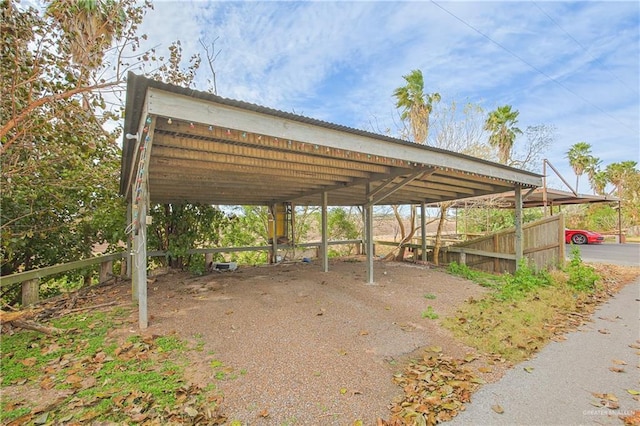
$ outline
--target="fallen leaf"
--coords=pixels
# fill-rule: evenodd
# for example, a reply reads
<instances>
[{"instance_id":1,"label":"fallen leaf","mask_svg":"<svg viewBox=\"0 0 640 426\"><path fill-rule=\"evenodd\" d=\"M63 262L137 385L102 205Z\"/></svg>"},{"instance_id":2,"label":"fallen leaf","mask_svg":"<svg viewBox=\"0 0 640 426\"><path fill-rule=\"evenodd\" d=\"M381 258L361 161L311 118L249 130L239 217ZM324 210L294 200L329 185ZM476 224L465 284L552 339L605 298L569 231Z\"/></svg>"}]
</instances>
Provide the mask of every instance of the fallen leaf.
<instances>
[{"instance_id":1,"label":"fallen leaf","mask_svg":"<svg viewBox=\"0 0 640 426\"><path fill-rule=\"evenodd\" d=\"M32 358L27 358L19 362L22 364L26 367L32 367L36 364L37 360L35 357L30 357Z\"/></svg>"},{"instance_id":2,"label":"fallen leaf","mask_svg":"<svg viewBox=\"0 0 640 426\"><path fill-rule=\"evenodd\" d=\"M190 416L191 417L196 417L198 414L198 410L195 409L195 408L188 406L184 409L184 410L186 414Z\"/></svg>"},{"instance_id":3,"label":"fallen leaf","mask_svg":"<svg viewBox=\"0 0 640 426\"><path fill-rule=\"evenodd\" d=\"M504 413L504 409L499 405L495 404L497 405L492 405L491 408L493 411L499 414L503 414Z\"/></svg>"},{"instance_id":4,"label":"fallen leaf","mask_svg":"<svg viewBox=\"0 0 640 426\"><path fill-rule=\"evenodd\" d=\"M340 394L344 395L345 394L347 393L347 388L341 388L340 390Z\"/></svg>"},{"instance_id":5,"label":"fallen leaf","mask_svg":"<svg viewBox=\"0 0 640 426\"><path fill-rule=\"evenodd\" d=\"M45 376L41 381L40 384L40 388L44 390L48 390L53 388L55 386L55 382L49 376Z\"/></svg>"},{"instance_id":6,"label":"fallen leaf","mask_svg":"<svg viewBox=\"0 0 640 426\"><path fill-rule=\"evenodd\" d=\"M627 389L627 392L632 395L640 395L640 391L632 389Z\"/></svg>"},{"instance_id":7,"label":"fallen leaf","mask_svg":"<svg viewBox=\"0 0 640 426\"><path fill-rule=\"evenodd\" d=\"M370 333L366 330L361 330L359 334L362 336L368 335Z\"/></svg>"},{"instance_id":8,"label":"fallen leaf","mask_svg":"<svg viewBox=\"0 0 640 426\"><path fill-rule=\"evenodd\" d=\"M36 425L42 425L47 423L49 413L45 412L32 421Z\"/></svg>"},{"instance_id":9,"label":"fallen leaf","mask_svg":"<svg viewBox=\"0 0 640 426\"><path fill-rule=\"evenodd\" d=\"M623 373L626 371L622 368L616 367L609 367L609 370L616 373Z\"/></svg>"},{"instance_id":10,"label":"fallen leaf","mask_svg":"<svg viewBox=\"0 0 640 426\"><path fill-rule=\"evenodd\" d=\"M613 359L612 362L617 365L627 365L627 363L625 361L621 360Z\"/></svg>"},{"instance_id":11,"label":"fallen leaf","mask_svg":"<svg viewBox=\"0 0 640 426\"><path fill-rule=\"evenodd\" d=\"M529 366L527 367L522 368L528 373L532 373L534 369L534 368Z\"/></svg>"},{"instance_id":12,"label":"fallen leaf","mask_svg":"<svg viewBox=\"0 0 640 426\"><path fill-rule=\"evenodd\" d=\"M623 420L624 424L629 426L634 425L640 425L640 410L636 410L631 414L627 416L619 416L620 419Z\"/></svg>"},{"instance_id":13,"label":"fallen leaf","mask_svg":"<svg viewBox=\"0 0 640 426\"><path fill-rule=\"evenodd\" d=\"M492 371L492 369L488 367L482 367L478 368L478 371L482 373L491 373Z\"/></svg>"},{"instance_id":14,"label":"fallen leaf","mask_svg":"<svg viewBox=\"0 0 640 426\"><path fill-rule=\"evenodd\" d=\"M83 380L83 378L77 375L73 374L71 375L69 375L65 381L66 383L73 384L81 383Z\"/></svg>"},{"instance_id":15,"label":"fallen leaf","mask_svg":"<svg viewBox=\"0 0 640 426\"><path fill-rule=\"evenodd\" d=\"M599 329L598 332L602 334L610 334L610 332L606 329Z\"/></svg>"},{"instance_id":16,"label":"fallen leaf","mask_svg":"<svg viewBox=\"0 0 640 426\"><path fill-rule=\"evenodd\" d=\"M259 413L259 417L265 418L269 417L269 413L268 409L264 409Z\"/></svg>"}]
</instances>

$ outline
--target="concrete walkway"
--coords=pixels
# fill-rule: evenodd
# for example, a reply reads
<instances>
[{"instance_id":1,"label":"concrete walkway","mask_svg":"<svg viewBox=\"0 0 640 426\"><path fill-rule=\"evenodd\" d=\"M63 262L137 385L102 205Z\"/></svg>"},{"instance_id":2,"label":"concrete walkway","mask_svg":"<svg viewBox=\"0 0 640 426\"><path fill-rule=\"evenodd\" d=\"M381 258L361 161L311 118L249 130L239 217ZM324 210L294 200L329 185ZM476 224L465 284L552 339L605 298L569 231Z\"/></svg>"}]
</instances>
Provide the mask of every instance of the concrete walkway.
<instances>
[{"instance_id":1,"label":"concrete walkway","mask_svg":"<svg viewBox=\"0 0 640 426\"><path fill-rule=\"evenodd\" d=\"M499 382L485 385L472 396L472 403L448 425L621 425L620 415L629 415L635 410L640 410L640 405L627 390L640 391L640 359L639 355L640 323L640 280L627 286L594 313L592 320L577 331L569 334L566 341L549 343L533 360L523 362L507 372ZM604 408L593 394L613 394L619 405L617 409ZM495 412L492 406L499 406L505 411L501 414ZM613 372L609 368L622 368L625 372Z\"/></svg>"}]
</instances>

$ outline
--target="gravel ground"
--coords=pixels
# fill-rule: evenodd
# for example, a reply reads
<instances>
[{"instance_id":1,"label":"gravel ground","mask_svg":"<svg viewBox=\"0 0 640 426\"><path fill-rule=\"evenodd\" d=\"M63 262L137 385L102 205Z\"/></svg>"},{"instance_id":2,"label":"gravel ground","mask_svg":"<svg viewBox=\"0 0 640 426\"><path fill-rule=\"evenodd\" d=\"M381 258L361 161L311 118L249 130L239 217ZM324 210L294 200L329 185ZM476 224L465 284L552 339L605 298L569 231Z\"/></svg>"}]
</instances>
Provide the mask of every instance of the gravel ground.
<instances>
[{"instance_id":1,"label":"gravel ground","mask_svg":"<svg viewBox=\"0 0 640 426\"><path fill-rule=\"evenodd\" d=\"M230 420L239 420L244 425L323 424L347 425L361 419L365 425L375 424L376 418L389 418L388 404L403 391L392 382L392 376L415 351L425 346L440 345L448 356L461 357L472 351L458 342L433 319L423 318L421 314L429 306L442 317L452 313L468 297L480 298L485 290L474 283L425 266L392 262L375 262L376 285L365 285L366 267L362 261L331 261L328 272L323 273L318 262L241 268L233 272L214 273L196 278L170 273L159 277L149 288L150 333L162 334L173 332L204 345L201 358L193 362L190 380L205 385L213 383L224 394L223 411Z\"/></svg>"}]
</instances>

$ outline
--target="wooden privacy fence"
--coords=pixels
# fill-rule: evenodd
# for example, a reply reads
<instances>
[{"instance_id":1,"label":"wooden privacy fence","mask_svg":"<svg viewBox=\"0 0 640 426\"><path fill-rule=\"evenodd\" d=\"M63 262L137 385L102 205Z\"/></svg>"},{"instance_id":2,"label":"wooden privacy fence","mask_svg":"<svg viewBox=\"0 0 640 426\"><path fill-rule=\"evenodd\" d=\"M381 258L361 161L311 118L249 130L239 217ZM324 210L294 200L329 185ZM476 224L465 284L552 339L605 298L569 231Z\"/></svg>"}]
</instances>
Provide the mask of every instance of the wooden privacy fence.
<instances>
[{"instance_id":1,"label":"wooden privacy fence","mask_svg":"<svg viewBox=\"0 0 640 426\"><path fill-rule=\"evenodd\" d=\"M39 289L40 279L54 275L95 265L100 264L98 283L103 283L113 276L113 261L123 259L129 256L129 252L121 252L103 255L77 261L22 272L0 277L0 289L16 284L21 283L22 287L21 301L24 306L35 303L39 300ZM205 254L205 262L210 262L211 256L215 253L226 253L248 251L272 251L274 246L268 246L236 247L189 249L186 254ZM315 248L320 251L323 243L317 242L312 242L292 245L278 245L277 249L308 248ZM343 240L339 241L329 241L327 245L344 245L353 244L360 248L363 244L363 240ZM163 251L149 251L147 257L164 257L168 254ZM126 269L123 265L122 271L126 274Z\"/></svg>"},{"instance_id":2,"label":"wooden privacy fence","mask_svg":"<svg viewBox=\"0 0 640 426\"><path fill-rule=\"evenodd\" d=\"M511 228L487 236L446 247L440 252L440 262L445 263L458 262L473 268L485 271L499 273L507 272L512 273L516 271L515 248L515 229ZM523 225L523 254L529 265L537 270L559 268L564 262L565 257L564 218L561 214L546 218Z\"/></svg>"}]
</instances>

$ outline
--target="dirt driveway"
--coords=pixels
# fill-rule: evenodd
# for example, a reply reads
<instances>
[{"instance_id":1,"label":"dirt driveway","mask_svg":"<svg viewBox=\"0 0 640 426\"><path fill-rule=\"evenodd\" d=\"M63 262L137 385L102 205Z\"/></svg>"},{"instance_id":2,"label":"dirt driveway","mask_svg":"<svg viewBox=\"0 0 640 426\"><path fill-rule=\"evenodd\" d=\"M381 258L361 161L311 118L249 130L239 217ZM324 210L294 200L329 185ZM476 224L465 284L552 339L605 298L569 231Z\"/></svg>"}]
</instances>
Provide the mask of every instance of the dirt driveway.
<instances>
[{"instance_id":1,"label":"dirt driveway","mask_svg":"<svg viewBox=\"0 0 640 426\"><path fill-rule=\"evenodd\" d=\"M328 273L322 272L319 262L241 268L233 272L212 273L198 278L169 273L158 277L148 288L150 321L149 333L160 334L174 332L200 345L202 356L194 361L189 379L202 385L213 384L224 394L223 411L230 420L240 420L243 425L322 424L347 425L361 419L365 425L374 424L377 417L389 418L388 405L402 390L392 383L392 375L413 352L425 346L441 346L446 354L461 357L472 351L459 343L440 327L437 319L422 318L428 307L441 317L448 315L468 297L480 298L485 290L476 284L425 266L392 262L376 262L374 266L376 284L365 285L366 265L358 259L331 261Z\"/></svg>"}]
</instances>

